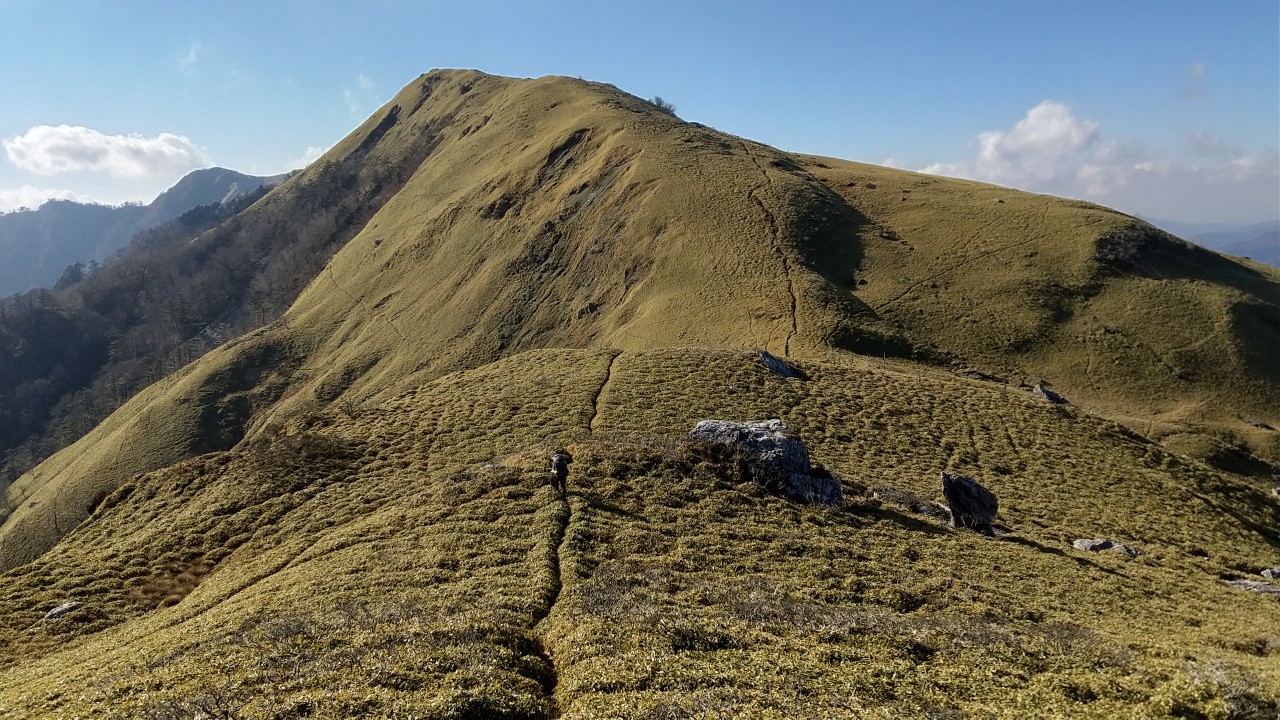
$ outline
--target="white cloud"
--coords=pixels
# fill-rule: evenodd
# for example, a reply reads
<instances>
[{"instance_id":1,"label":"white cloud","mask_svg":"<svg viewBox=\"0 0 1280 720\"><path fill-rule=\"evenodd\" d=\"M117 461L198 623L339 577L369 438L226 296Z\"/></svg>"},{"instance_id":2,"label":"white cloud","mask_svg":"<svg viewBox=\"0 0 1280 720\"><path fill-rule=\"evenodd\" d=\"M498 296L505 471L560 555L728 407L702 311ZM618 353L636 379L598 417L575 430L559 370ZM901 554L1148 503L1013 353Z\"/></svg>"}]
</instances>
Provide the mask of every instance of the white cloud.
<instances>
[{"instance_id":1,"label":"white cloud","mask_svg":"<svg viewBox=\"0 0 1280 720\"><path fill-rule=\"evenodd\" d=\"M1267 219L1280 216L1280 154L1273 148L1251 153L1207 131L1183 134L1184 156L1137 140L1105 138L1098 123L1079 119L1066 104L1046 100L1032 108L1009 129L984 132L975 137L976 152L970 161L958 163L934 163L921 168L921 172L980 180L1031 191L1091 199L1150 216L1186 219Z\"/></svg>"},{"instance_id":2,"label":"white cloud","mask_svg":"<svg viewBox=\"0 0 1280 720\"><path fill-rule=\"evenodd\" d=\"M192 43L188 48L187 52L178 60L177 68L180 73L188 73L193 71L199 60L199 56L203 49L201 43Z\"/></svg>"},{"instance_id":3,"label":"white cloud","mask_svg":"<svg viewBox=\"0 0 1280 720\"><path fill-rule=\"evenodd\" d=\"M371 78L363 74L357 74L357 83L361 89L371 89L374 84Z\"/></svg>"},{"instance_id":4,"label":"white cloud","mask_svg":"<svg viewBox=\"0 0 1280 720\"><path fill-rule=\"evenodd\" d=\"M65 125L54 126L40 125L30 128L25 134L5 139L3 144L9 160L19 168L40 175L51 175L70 172L104 173L114 178L131 179L156 178L209 165L209 158L186 137L169 133L146 137L139 134L107 135L89 128Z\"/></svg>"},{"instance_id":5,"label":"white cloud","mask_svg":"<svg viewBox=\"0 0 1280 720\"><path fill-rule=\"evenodd\" d=\"M329 148L318 146L308 146L302 156L290 162L288 166L289 170L304 168L322 156Z\"/></svg>"},{"instance_id":6,"label":"white cloud","mask_svg":"<svg viewBox=\"0 0 1280 720\"><path fill-rule=\"evenodd\" d=\"M1094 144L1098 136L1098 123L1078 119L1066 105L1048 99L1033 107L1009 130L983 132L976 137L978 155L970 165L935 164L923 169L927 173L955 175L1004 184L1017 185L1033 182L1051 182L1072 175L1075 170L1074 156Z\"/></svg>"},{"instance_id":7,"label":"white cloud","mask_svg":"<svg viewBox=\"0 0 1280 720\"><path fill-rule=\"evenodd\" d=\"M86 203L100 202L95 198L68 190L62 189L41 189L27 184L15 189L8 189L0 188L0 213L13 211L24 208L36 209L50 199L71 200Z\"/></svg>"},{"instance_id":8,"label":"white cloud","mask_svg":"<svg viewBox=\"0 0 1280 720\"><path fill-rule=\"evenodd\" d=\"M1087 197L1105 197L1127 184L1138 175L1167 176L1172 168L1171 163L1150 147L1134 141L1105 140L1099 143L1086 158L1073 158L1078 164L1074 172L1076 194L1082 194ZM1064 192L1073 193L1069 187Z\"/></svg>"}]
</instances>

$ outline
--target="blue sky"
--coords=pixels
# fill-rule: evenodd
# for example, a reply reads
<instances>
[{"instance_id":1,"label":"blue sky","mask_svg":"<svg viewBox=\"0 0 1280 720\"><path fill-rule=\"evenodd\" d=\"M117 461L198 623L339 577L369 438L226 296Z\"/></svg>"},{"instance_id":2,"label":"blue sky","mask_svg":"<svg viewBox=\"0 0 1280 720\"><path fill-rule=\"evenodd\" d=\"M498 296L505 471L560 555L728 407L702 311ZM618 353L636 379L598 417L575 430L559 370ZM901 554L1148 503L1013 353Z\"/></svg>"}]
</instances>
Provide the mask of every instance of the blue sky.
<instances>
[{"instance_id":1,"label":"blue sky","mask_svg":"<svg viewBox=\"0 0 1280 720\"><path fill-rule=\"evenodd\" d=\"M288 0L211 3L0 1L0 210L36 205L47 196L77 197L111 203L149 199L192 169L213 164L266 175L296 167L345 135L417 75L435 67L469 67L511 76L569 75L604 81L641 96L659 95L675 104L681 117L786 149L961 176L1094 201L1132 213L1190 222L1247 222L1280 218L1280 5L1274 0L1201 1L923 2L409 2L382 0L338 5Z\"/></svg>"}]
</instances>

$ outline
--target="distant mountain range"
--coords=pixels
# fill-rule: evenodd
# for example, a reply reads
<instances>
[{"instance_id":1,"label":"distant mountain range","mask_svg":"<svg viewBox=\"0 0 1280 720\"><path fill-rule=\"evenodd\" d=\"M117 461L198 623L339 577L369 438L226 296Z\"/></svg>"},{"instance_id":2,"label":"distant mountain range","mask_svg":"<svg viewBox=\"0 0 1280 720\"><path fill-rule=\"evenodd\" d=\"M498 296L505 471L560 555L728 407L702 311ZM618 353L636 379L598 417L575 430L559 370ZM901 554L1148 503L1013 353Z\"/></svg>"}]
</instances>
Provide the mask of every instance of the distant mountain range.
<instances>
[{"instance_id":1,"label":"distant mountain range","mask_svg":"<svg viewBox=\"0 0 1280 720\"><path fill-rule=\"evenodd\" d=\"M1274 266L1280 266L1280 219L1252 224L1235 225L1231 224L1187 223L1144 217L1150 223L1204 247L1229 254L1247 258Z\"/></svg>"},{"instance_id":2,"label":"distant mountain range","mask_svg":"<svg viewBox=\"0 0 1280 720\"><path fill-rule=\"evenodd\" d=\"M103 260L128 243L136 233L174 219L196 206L225 203L262 186L278 184L285 176L252 176L217 167L193 171L147 205L108 206L53 199L34 210L24 210L0 215L0 296L53 285L69 265Z\"/></svg>"}]
</instances>

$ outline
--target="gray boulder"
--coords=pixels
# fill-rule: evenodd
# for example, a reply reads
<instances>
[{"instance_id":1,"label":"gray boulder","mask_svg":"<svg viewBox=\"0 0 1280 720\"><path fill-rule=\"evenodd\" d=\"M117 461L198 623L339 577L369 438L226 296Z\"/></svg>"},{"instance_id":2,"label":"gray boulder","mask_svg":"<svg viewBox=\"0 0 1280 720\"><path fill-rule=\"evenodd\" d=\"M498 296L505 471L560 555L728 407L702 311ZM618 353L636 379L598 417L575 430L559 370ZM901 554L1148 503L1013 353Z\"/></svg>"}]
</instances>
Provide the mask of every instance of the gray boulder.
<instances>
[{"instance_id":1,"label":"gray boulder","mask_svg":"<svg viewBox=\"0 0 1280 720\"><path fill-rule=\"evenodd\" d=\"M1265 594L1276 595L1280 595L1280 586L1278 586L1263 582L1245 579L1236 579L1234 580L1225 580L1226 584L1242 589Z\"/></svg>"},{"instance_id":2,"label":"gray boulder","mask_svg":"<svg viewBox=\"0 0 1280 720\"><path fill-rule=\"evenodd\" d=\"M1262 576L1272 580L1280 580L1280 567L1273 567L1264 569L1260 573Z\"/></svg>"},{"instance_id":3,"label":"gray boulder","mask_svg":"<svg viewBox=\"0 0 1280 720\"><path fill-rule=\"evenodd\" d=\"M689 434L692 439L712 444L734 447L738 450L754 480L764 487L794 501L826 505L836 504L842 500L843 493L839 480L812 467L807 447L778 418L763 421L740 423L722 420L701 420Z\"/></svg>"},{"instance_id":4,"label":"gray boulder","mask_svg":"<svg viewBox=\"0 0 1280 720\"><path fill-rule=\"evenodd\" d=\"M1061 395L1045 387L1042 383L1037 383L1032 390L1032 394L1043 401L1056 405L1066 405L1070 403Z\"/></svg>"},{"instance_id":5,"label":"gray boulder","mask_svg":"<svg viewBox=\"0 0 1280 720\"><path fill-rule=\"evenodd\" d=\"M46 613L43 619L48 620L58 618L83 605L83 602L71 601L59 605Z\"/></svg>"},{"instance_id":6,"label":"gray boulder","mask_svg":"<svg viewBox=\"0 0 1280 720\"><path fill-rule=\"evenodd\" d=\"M992 523L998 511L998 502L996 496L989 490L972 478L943 471L941 475L943 492L951 513L953 526L960 528L969 528L988 536L995 536Z\"/></svg>"},{"instance_id":7,"label":"gray boulder","mask_svg":"<svg viewBox=\"0 0 1280 720\"><path fill-rule=\"evenodd\" d=\"M762 362L770 371L779 376L785 378L799 378L800 374L788 364L765 350L759 350L759 356Z\"/></svg>"},{"instance_id":8,"label":"gray boulder","mask_svg":"<svg viewBox=\"0 0 1280 720\"><path fill-rule=\"evenodd\" d=\"M1121 553L1135 558L1139 553L1137 550L1123 544L1107 539L1078 539L1072 542L1073 548L1083 551L1101 552L1106 551Z\"/></svg>"}]
</instances>

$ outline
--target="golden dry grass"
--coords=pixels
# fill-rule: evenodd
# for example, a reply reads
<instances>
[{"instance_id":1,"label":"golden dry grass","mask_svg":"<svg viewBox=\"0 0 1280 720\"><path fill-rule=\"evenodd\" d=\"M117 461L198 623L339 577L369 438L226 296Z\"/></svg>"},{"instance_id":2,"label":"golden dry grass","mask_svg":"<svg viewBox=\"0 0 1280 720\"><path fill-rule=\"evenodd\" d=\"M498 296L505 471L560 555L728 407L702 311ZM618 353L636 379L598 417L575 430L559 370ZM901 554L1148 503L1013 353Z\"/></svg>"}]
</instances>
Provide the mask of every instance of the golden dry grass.
<instances>
[{"instance_id":1,"label":"golden dry grass","mask_svg":"<svg viewBox=\"0 0 1280 720\"><path fill-rule=\"evenodd\" d=\"M792 156L671 117L611 87L558 78L523 81L445 70L418 79L320 162L390 159L427 127L444 136L408 183L334 259L279 322L216 351L152 388L14 486L23 503L0 528L0 714L40 716L455 717L1020 717L1243 717L1277 703L1280 603L1223 584L1278 563L1280 515L1263 459L1280 457L1277 428L1277 274L1186 247L1134 220L1097 206L823 158ZM701 418L784 419L808 442L816 459L845 478L850 507L823 510L784 503L736 477L733 463L677 438ZM941 469L975 475L999 495L1006 534L996 540L950 531L927 513ZM957 376L954 365L1020 379L1045 378L1077 404L1061 410L1034 401L1025 389ZM233 451L200 455L209 422L229 407L250 408ZM564 443L577 453L568 505L545 489L545 453ZM1137 559L1071 550L1076 537L1110 537L1142 549ZM809 379L773 377L746 348L788 356ZM283 207L321 176L315 166L263 199ZM39 618L65 599L86 603L57 621ZM1219 469L1169 450L1211 458Z\"/></svg>"},{"instance_id":2,"label":"golden dry grass","mask_svg":"<svg viewBox=\"0 0 1280 720\"><path fill-rule=\"evenodd\" d=\"M1191 710L1228 718L1227 707L1274 708L1280 603L1223 584L1276 560L1277 504L1247 482L1180 459L1102 419L1033 402L1024 391L944 375L917 375L852 356L801 364L809 380L783 380L769 373L751 353L689 349L640 352L534 351L425 384L373 408L312 416L235 451L200 457L132 480L54 551L0 579L4 648L0 707L15 717L90 714L108 708L118 716L184 717L213 702L235 703L239 716L630 717L981 716L1164 717ZM836 510L801 506L764 494L722 456L678 440L697 418L746 419L780 415L809 442L815 459L844 477L850 504ZM940 500L937 470L972 472L1001 496L1003 536L992 541L911 511L909 499ZM567 507L546 488L545 454L562 443L575 452ZM140 592L199 564L214 568L181 599ZM1074 551L1072 538L1109 536L1141 548L1139 558ZM86 604L59 620L41 621L42 612L69 598Z\"/></svg>"},{"instance_id":3,"label":"golden dry grass","mask_svg":"<svg viewBox=\"0 0 1280 720\"><path fill-rule=\"evenodd\" d=\"M246 211L243 223L304 206L310 185L324 181L323 166L355 157L368 164L392 163L425 131L440 136L412 177L313 281L286 316L245 343L232 343L137 398L100 429L17 482L13 496L17 510L1 529L0 568L33 558L83 517L93 500L131 476L200 451L199 413L237 393L258 394L248 433L339 403L351 407L389 396L405 385L537 347L761 347L780 355L822 358L830 348L972 366L1007 377L1043 377L1074 401L1188 453L1280 459L1280 434L1245 422L1280 427L1280 376L1271 355L1280 342L1280 285L1276 272L1187 247L1132 218L1095 206L986 185L834 160L787 154L672 117L610 86L558 78L519 81L468 71L437 71L419 78L317 163ZM274 377L242 381L264 346L289 359ZM352 188L374 198L379 188Z\"/></svg>"}]
</instances>

